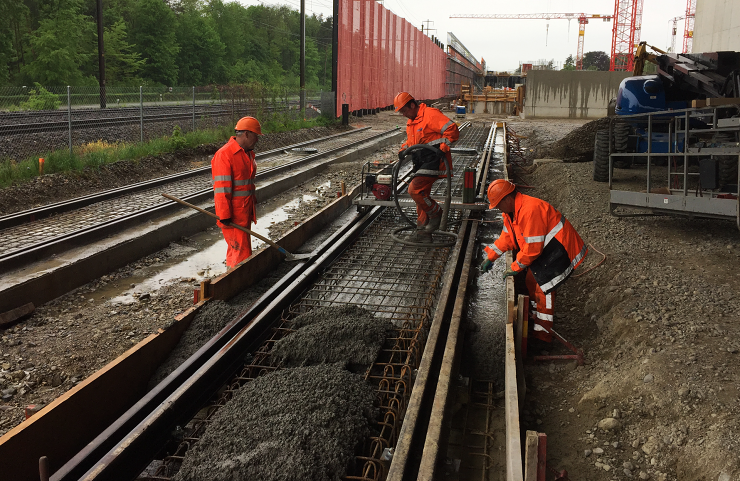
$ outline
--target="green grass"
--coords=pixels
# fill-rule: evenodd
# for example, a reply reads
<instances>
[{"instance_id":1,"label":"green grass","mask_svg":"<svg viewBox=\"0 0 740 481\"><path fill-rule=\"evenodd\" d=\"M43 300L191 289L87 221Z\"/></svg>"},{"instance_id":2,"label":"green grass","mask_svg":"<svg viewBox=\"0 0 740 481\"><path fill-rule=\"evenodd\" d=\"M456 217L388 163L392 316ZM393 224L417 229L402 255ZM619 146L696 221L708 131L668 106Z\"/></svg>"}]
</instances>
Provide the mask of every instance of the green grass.
<instances>
[{"instance_id":1,"label":"green grass","mask_svg":"<svg viewBox=\"0 0 740 481\"><path fill-rule=\"evenodd\" d=\"M39 157L45 158L44 169L45 174L96 169L107 164L126 159L133 160L195 147L199 145L226 141L233 133L233 128L225 127L182 133L177 126L171 136L154 139L143 143L127 144L111 144L99 142L75 148L71 155L68 149L59 149L39 156L16 161L9 159L0 159L0 188L27 181L39 175ZM283 132L318 126L326 126L335 125L338 120L321 117L314 120L296 120L286 115L279 114L261 123L263 133Z\"/></svg>"}]
</instances>

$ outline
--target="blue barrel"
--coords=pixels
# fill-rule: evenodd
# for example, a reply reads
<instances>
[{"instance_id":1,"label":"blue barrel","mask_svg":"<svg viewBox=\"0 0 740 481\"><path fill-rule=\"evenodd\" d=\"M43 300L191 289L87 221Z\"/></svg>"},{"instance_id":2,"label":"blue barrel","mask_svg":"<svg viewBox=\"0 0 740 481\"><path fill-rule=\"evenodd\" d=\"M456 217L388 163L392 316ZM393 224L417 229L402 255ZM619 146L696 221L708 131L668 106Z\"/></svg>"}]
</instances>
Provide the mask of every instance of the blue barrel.
<instances>
[{"instance_id":1,"label":"blue barrel","mask_svg":"<svg viewBox=\"0 0 740 481\"><path fill-rule=\"evenodd\" d=\"M456 114L461 115L465 115L466 111L466 107L464 106L457 106L456 109Z\"/></svg>"}]
</instances>

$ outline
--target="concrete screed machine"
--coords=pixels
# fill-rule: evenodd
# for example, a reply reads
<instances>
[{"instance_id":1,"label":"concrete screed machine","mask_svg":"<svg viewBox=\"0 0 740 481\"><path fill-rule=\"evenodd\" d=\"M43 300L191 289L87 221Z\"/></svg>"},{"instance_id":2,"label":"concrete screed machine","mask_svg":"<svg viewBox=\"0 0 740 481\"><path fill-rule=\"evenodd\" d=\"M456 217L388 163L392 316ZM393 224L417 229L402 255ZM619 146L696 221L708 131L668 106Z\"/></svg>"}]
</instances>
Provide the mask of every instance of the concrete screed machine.
<instances>
[{"instance_id":1,"label":"concrete screed machine","mask_svg":"<svg viewBox=\"0 0 740 481\"><path fill-rule=\"evenodd\" d=\"M646 167L646 190L639 192L611 190L610 206L613 215L618 207L636 207L658 213L674 213L696 216L735 219L740 229L740 206L738 202L738 160L740 156L740 52L728 51L691 54L668 53L651 46L659 55L648 53L644 42L638 46L633 75L621 81L616 99L610 105L609 128L597 132L594 145L593 180L608 183L612 190L613 168L629 168L640 165ZM642 75L646 61L656 64L656 74ZM668 175L660 180L654 177Z\"/></svg>"}]
</instances>

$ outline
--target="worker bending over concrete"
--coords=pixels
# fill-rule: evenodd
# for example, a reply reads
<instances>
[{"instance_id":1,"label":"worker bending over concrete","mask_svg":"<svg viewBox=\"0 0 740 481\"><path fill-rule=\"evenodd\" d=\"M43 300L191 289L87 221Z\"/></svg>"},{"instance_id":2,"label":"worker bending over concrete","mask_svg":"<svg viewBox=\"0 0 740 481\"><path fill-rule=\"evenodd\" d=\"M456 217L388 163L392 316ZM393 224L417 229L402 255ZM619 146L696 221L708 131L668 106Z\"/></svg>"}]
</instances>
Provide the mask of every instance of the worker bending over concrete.
<instances>
[{"instance_id":1,"label":"worker bending over concrete","mask_svg":"<svg viewBox=\"0 0 740 481\"><path fill-rule=\"evenodd\" d=\"M260 123L253 117L243 117L236 124L235 133L225 145L216 152L211 162L214 189L215 211L220 220L218 224L228 245L226 259L227 267L232 268L250 256L252 252L250 235L232 226L232 223L240 225L249 229L251 223L256 223L255 196L255 186L254 181L256 173L255 155L253 149L262 133Z\"/></svg>"},{"instance_id":2,"label":"worker bending over concrete","mask_svg":"<svg viewBox=\"0 0 740 481\"><path fill-rule=\"evenodd\" d=\"M431 189L435 181L446 176L446 165L442 157L445 156L452 167L450 150L451 144L459 139L459 131L457 125L439 110L417 102L408 92L401 92L394 99L394 108L408 119L406 127L407 138L399 152L399 161L403 156L402 152L408 147L418 144L424 144L434 147L435 152L424 148L413 152L414 176L409 185L408 193L417 205L417 223L416 232L408 239L414 242L431 242L433 232L439 228L443 211L439 204L430 197Z\"/></svg>"},{"instance_id":3,"label":"worker bending over concrete","mask_svg":"<svg viewBox=\"0 0 740 481\"><path fill-rule=\"evenodd\" d=\"M530 298L535 309L532 313L534 320L534 337L547 342L551 342L554 315L555 289L566 280L587 254L587 248L579 235L567 219L550 204L542 200L518 192L514 184L506 180L499 179L492 182L488 188L489 209L498 208L503 214L504 227L501 234L492 246L485 246L486 258L480 266L481 273L490 270L494 261L508 251L517 250L516 259L504 273L503 278L515 275L526 270L526 283Z\"/></svg>"}]
</instances>

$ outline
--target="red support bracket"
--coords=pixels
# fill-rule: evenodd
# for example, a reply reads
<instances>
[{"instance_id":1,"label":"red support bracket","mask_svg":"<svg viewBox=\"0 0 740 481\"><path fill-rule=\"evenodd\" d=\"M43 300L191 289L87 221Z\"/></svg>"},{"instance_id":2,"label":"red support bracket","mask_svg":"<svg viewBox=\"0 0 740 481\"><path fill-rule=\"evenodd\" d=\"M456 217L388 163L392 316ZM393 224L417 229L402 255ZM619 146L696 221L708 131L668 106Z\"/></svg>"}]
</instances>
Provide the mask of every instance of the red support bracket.
<instances>
[{"instance_id":1,"label":"red support bracket","mask_svg":"<svg viewBox=\"0 0 740 481\"><path fill-rule=\"evenodd\" d=\"M578 348L568 341L554 330L551 330L553 337L571 351L576 354L570 355L558 355L536 356L532 357L536 361L563 360L576 360L578 365L580 366L584 364L584 354L582 349Z\"/></svg>"}]
</instances>

